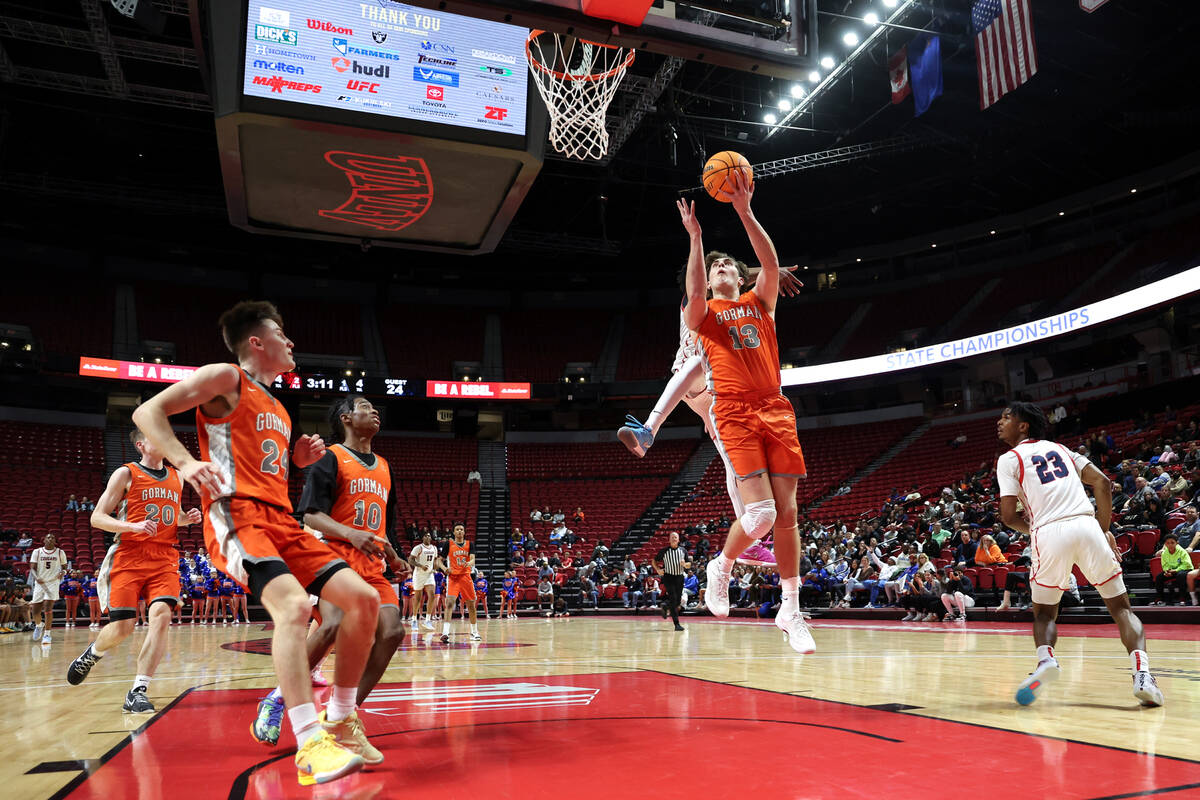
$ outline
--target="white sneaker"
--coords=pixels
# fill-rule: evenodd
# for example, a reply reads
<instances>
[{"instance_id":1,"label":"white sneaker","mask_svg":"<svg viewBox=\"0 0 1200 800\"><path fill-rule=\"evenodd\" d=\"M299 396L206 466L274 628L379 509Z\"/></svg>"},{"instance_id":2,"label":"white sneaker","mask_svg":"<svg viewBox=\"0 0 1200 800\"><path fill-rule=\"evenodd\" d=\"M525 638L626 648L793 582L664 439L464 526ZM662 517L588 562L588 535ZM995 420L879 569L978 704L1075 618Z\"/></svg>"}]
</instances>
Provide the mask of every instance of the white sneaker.
<instances>
[{"instance_id":1,"label":"white sneaker","mask_svg":"<svg viewBox=\"0 0 1200 800\"><path fill-rule=\"evenodd\" d=\"M707 587L705 595L705 605L714 616L721 617L729 617L729 598L728 591L731 575L722 573L717 564L717 559L712 559L706 567Z\"/></svg>"},{"instance_id":2,"label":"white sneaker","mask_svg":"<svg viewBox=\"0 0 1200 800\"><path fill-rule=\"evenodd\" d=\"M812 636L811 629L806 620L806 615L798 609L788 613L781 609L775 620L776 626L783 631L790 646L797 652L803 654L810 654L815 652L815 642Z\"/></svg>"},{"instance_id":3,"label":"white sneaker","mask_svg":"<svg viewBox=\"0 0 1200 800\"><path fill-rule=\"evenodd\" d=\"M50 632L46 632L41 639L41 643L44 645L48 645L52 643L51 636ZM1161 692L1159 695L1161 699Z\"/></svg>"},{"instance_id":4,"label":"white sneaker","mask_svg":"<svg viewBox=\"0 0 1200 800\"><path fill-rule=\"evenodd\" d=\"M1146 671L1135 672L1133 679L1134 695L1142 705L1148 707L1159 707L1164 705L1164 697L1151 673Z\"/></svg>"},{"instance_id":5,"label":"white sneaker","mask_svg":"<svg viewBox=\"0 0 1200 800\"><path fill-rule=\"evenodd\" d=\"M1015 699L1020 705L1028 705L1035 701L1038 694L1045 684L1055 681L1059 677L1060 671L1058 662L1054 659L1047 659L1040 662L1033 672L1022 682L1017 691Z\"/></svg>"},{"instance_id":6,"label":"white sneaker","mask_svg":"<svg viewBox=\"0 0 1200 800\"><path fill-rule=\"evenodd\" d=\"M914 619L914 615L912 611L907 614L900 620L903 621L911 621Z\"/></svg>"},{"instance_id":7,"label":"white sneaker","mask_svg":"<svg viewBox=\"0 0 1200 800\"><path fill-rule=\"evenodd\" d=\"M482 641L482 637L476 633L472 633L468 636L470 641L477 642Z\"/></svg>"},{"instance_id":8,"label":"white sneaker","mask_svg":"<svg viewBox=\"0 0 1200 800\"><path fill-rule=\"evenodd\" d=\"M435 630L435 626L430 619L426 618L421 620L421 627L426 630L430 631Z\"/></svg>"}]
</instances>

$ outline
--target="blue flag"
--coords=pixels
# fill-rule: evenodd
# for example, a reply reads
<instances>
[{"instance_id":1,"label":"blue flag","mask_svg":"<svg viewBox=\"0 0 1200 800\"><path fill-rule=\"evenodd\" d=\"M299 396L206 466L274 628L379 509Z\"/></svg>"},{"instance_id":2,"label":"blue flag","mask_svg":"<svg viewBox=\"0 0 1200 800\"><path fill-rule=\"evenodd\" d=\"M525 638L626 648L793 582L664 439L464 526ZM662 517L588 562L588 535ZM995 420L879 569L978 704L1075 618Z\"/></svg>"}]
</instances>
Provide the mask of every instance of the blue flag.
<instances>
[{"instance_id":1,"label":"blue flag","mask_svg":"<svg viewBox=\"0 0 1200 800\"><path fill-rule=\"evenodd\" d=\"M927 110L934 99L942 94L943 86L939 37L922 34L913 39L907 46L910 78L915 105L915 116L919 116Z\"/></svg>"}]
</instances>

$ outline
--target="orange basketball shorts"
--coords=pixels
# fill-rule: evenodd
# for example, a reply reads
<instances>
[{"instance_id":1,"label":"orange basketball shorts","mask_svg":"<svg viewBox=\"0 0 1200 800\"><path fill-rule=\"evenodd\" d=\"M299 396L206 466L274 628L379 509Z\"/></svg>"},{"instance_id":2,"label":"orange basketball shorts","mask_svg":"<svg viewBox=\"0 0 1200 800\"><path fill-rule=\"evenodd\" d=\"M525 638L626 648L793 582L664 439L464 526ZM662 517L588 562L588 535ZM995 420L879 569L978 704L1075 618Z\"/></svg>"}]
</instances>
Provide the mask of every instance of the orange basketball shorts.
<instances>
[{"instance_id":1,"label":"orange basketball shorts","mask_svg":"<svg viewBox=\"0 0 1200 800\"><path fill-rule=\"evenodd\" d=\"M380 594L381 605L388 605L399 606L398 596L390 583L384 578L380 561L367 556L348 542L341 540L330 540L325 543L337 556L341 558L361 577Z\"/></svg>"},{"instance_id":2,"label":"orange basketball shorts","mask_svg":"<svg viewBox=\"0 0 1200 800\"><path fill-rule=\"evenodd\" d=\"M253 592L260 590L261 586L251 587L248 570L261 564L267 571L279 574L280 563L311 593L315 584L324 585L319 579L331 569L346 564L327 545L305 531L295 519L283 509L248 499L234 497L220 499L211 503L206 511L204 525L205 544L213 566Z\"/></svg>"},{"instance_id":3,"label":"orange basketball shorts","mask_svg":"<svg viewBox=\"0 0 1200 800\"><path fill-rule=\"evenodd\" d=\"M453 597L457 596L467 600L474 601L476 598L476 593L473 581L470 574L455 575L451 573L448 577L446 592L448 596Z\"/></svg>"},{"instance_id":4,"label":"orange basketball shorts","mask_svg":"<svg viewBox=\"0 0 1200 800\"><path fill-rule=\"evenodd\" d=\"M110 611L135 611L138 606L138 599L144 599L148 604L157 601L164 601L173 605L179 603L180 587L180 577L178 567L178 552L170 545L141 542L116 545L101 567L98 583L106 586L100 589L102 598L106 587L107 607Z\"/></svg>"},{"instance_id":5,"label":"orange basketball shorts","mask_svg":"<svg viewBox=\"0 0 1200 800\"><path fill-rule=\"evenodd\" d=\"M782 394L772 393L762 397L716 398L710 410L713 426L717 432L717 445L740 480L764 473L775 476L799 478L807 475L803 453L797 437L795 412L790 401Z\"/></svg>"}]
</instances>

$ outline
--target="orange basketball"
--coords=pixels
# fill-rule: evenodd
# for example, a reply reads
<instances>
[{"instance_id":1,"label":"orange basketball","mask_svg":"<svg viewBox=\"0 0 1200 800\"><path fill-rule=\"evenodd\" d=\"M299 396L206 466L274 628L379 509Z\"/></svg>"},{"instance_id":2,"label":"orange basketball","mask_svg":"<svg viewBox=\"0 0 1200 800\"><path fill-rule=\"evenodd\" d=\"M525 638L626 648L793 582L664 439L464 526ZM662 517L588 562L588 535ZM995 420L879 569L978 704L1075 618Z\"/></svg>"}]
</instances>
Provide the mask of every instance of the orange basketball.
<instances>
[{"instance_id":1,"label":"orange basketball","mask_svg":"<svg viewBox=\"0 0 1200 800\"><path fill-rule=\"evenodd\" d=\"M739 153L732 151L722 151L712 156L705 165L702 175L703 184L708 194L718 201L727 203L732 201L733 184L729 181L731 172L735 170L740 171L742 181L747 184L753 182L753 171L747 159Z\"/></svg>"}]
</instances>

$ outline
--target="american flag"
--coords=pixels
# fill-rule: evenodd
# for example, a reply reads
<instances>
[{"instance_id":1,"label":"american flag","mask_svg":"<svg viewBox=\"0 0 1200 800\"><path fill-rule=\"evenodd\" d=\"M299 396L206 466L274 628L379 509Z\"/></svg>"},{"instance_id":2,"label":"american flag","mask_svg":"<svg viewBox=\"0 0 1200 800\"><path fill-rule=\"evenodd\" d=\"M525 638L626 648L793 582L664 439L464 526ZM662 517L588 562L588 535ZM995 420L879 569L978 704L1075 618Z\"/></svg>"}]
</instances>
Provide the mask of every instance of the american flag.
<instances>
[{"instance_id":1,"label":"american flag","mask_svg":"<svg viewBox=\"0 0 1200 800\"><path fill-rule=\"evenodd\" d=\"M1029 0L976 0L972 7L972 22L974 31L981 109L986 109L1007 93L1023 84L1038 71Z\"/></svg>"}]
</instances>

